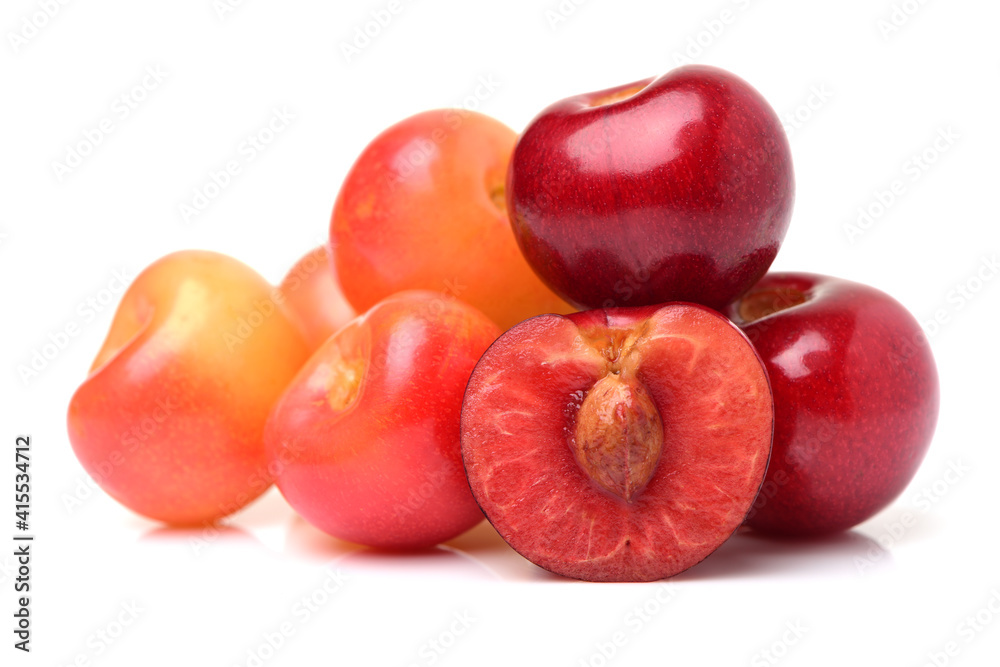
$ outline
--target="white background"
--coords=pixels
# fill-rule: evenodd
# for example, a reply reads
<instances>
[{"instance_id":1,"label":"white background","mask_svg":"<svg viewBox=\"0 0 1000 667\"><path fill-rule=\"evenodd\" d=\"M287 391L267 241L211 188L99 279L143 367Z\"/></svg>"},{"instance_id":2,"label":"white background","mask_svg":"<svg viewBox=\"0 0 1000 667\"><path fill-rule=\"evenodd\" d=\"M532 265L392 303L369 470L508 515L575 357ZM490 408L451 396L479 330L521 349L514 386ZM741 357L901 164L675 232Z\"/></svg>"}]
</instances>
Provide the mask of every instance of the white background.
<instances>
[{"instance_id":1,"label":"white background","mask_svg":"<svg viewBox=\"0 0 1000 667\"><path fill-rule=\"evenodd\" d=\"M988 263L1000 248L996 209L1000 56L995 35L1000 9L995 2L907 2L890 33L891 0L658 2L596 0L574 3L549 3L404 0L397 15L349 63L340 46L389 2L245 1L221 15L214 0L151 3L105 0L66 3L47 21L34 0L5 0L0 16L0 157L0 280L3 286L3 357L0 372L3 485L13 484L13 440L23 432L33 436L33 653L12 650L12 547L1 547L3 665L253 665L249 651L265 655L264 665L573 665L924 665L994 665L1000 652L1000 574L997 529L997 300L1000 290ZM940 368L942 407L934 443L912 486L888 509L849 534L818 542L781 543L739 534L711 558L668 584L600 585L560 580L523 561L484 526L433 553L396 557L374 554L327 538L298 519L276 492L235 516L220 533L165 531L89 488L66 438L65 409L107 332L113 308L86 319L78 305L103 294L117 270L136 273L160 255L182 248L206 248L232 254L277 282L293 261L323 239L339 184L362 147L383 128L415 112L440 106L475 105L518 130L551 101L668 71L687 50L699 61L728 68L756 86L782 116L799 114L790 132L798 185L793 222L774 268L827 273L872 284L896 297L926 323L938 312L947 322L927 329ZM201 213L186 224L179 211L228 159L241 159L240 144L264 127L277 107L295 118ZM82 164L60 179L52 167L106 117L114 127ZM36 377L23 380L17 369L70 322L81 329ZM905 189L852 244L845 229L898 178ZM143 83L146 67L166 75L123 120L114 100ZM0 537L6 545L13 532L12 492L0 491ZM274 652L265 643L285 622L293 632ZM336 593L323 592L328 570L349 577ZM617 632L624 641L609 660L600 652ZM914 172L912 158L927 150L934 163ZM307 615L294 605L310 596L323 602ZM493 81L493 93L474 98L481 77ZM958 298L959 285L980 289L970 299ZM899 528L908 511L916 524Z\"/></svg>"}]
</instances>

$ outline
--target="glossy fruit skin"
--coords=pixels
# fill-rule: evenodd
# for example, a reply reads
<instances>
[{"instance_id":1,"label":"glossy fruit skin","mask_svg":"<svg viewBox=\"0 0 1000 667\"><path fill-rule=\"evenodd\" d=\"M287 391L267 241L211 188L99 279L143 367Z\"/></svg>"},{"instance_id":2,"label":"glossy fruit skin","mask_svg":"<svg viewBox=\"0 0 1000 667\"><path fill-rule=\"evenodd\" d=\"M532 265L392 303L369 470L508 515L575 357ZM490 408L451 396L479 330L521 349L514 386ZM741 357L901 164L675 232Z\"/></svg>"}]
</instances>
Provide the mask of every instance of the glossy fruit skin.
<instances>
[{"instance_id":1,"label":"glossy fruit skin","mask_svg":"<svg viewBox=\"0 0 1000 667\"><path fill-rule=\"evenodd\" d=\"M865 285L826 276L804 273L771 273L731 309L730 316L744 329L767 365L775 401L775 433L772 457L764 485L746 524L762 532L791 536L815 536L846 530L873 516L896 498L913 478L932 440L939 408L939 386L935 363L919 324L903 306L885 293ZM741 306L775 290L795 290L805 301L748 323L740 312Z\"/></svg>"},{"instance_id":2,"label":"glossy fruit skin","mask_svg":"<svg viewBox=\"0 0 1000 667\"><path fill-rule=\"evenodd\" d=\"M313 354L277 404L267 424L265 440L278 487L293 508L316 527L340 539L385 549L414 549L432 546L466 531L483 518L469 490L460 455L459 422L464 389L476 361L501 332L489 318L461 301L428 291L410 291L391 296L337 332Z\"/></svg>"},{"instance_id":3,"label":"glossy fruit skin","mask_svg":"<svg viewBox=\"0 0 1000 667\"><path fill-rule=\"evenodd\" d=\"M378 301L400 290L423 289L446 293L480 309L505 329L537 313L573 311L539 280L521 254L509 226L503 193L507 166L517 136L510 128L483 114L461 110L445 109L420 113L395 124L373 140L355 162L338 195L331 219L330 239L344 294L357 311L364 312Z\"/></svg>"},{"instance_id":4,"label":"glossy fruit skin","mask_svg":"<svg viewBox=\"0 0 1000 667\"><path fill-rule=\"evenodd\" d=\"M472 491L488 519L511 547L535 564L560 575L590 581L650 581L672 576L703 560L741 525L763 481L769 455L773 423L772 401L763 364L744 334L717 312L695 304L671 303L658 306L585 311L567 316L545 315L530 319L505 333L482 357L469 382L462 412L462 453ZM580 464L573 452L578 416L594 388L614 373L644 386L662 418L664 439L659 462L645 487L629 500L606 491Z\"/></svg>"},{"instance_id":5,"label":"glossy fruit skin","mask_svg":"<svg viewBox=\"0 0 1000 667\"><path fill-rule=\"evenodd\" d=\"M297 329L285 315L280 294L252 269L230 257L206 251L182 251L163 257L144 270L128 288L118 308L109 333L87 377L70 401L68 419L69 436L74 452L90 476L111 496L138 514L170 524L191 525L210 522L234 512L264 492L271 484L262 437L264 424L274 402L308 356L308 350Z\"/></svg>"},{"instance_id":6,"label":"glossy fruit skin","mask_svg":"<svg viewBox=\"0 0 1000 667\"><path fill-rule=\"evenodd\" d=\"M289 271L278 287L285 296L288 314L300 330L311 350L315 350L334 332L356 317L356 313L344 297L337 281L335 269L332 265L326 246L319 246L302 257Z\"/></svg>"},{"instance_id":7,"label":"glossy fruit skin","mask_svg":"<svg viewBox=\"0 0 1000 667\"><path fill-rule=\"evenodd\" d=\"M542 111L523 132L512 156L507 183L508 208L517 240L530 265L555 292L579 308L638 306L676 300L696 302L719 309L736 299L764 275L779 249L790 220L794 191L790 149L779 118L760 94L737 76L716 68L692 65L678 68L658 78L563 100ZM602 98L642 86L646 86L628 99L591 107Z\"/></svg>"}]
</instances>

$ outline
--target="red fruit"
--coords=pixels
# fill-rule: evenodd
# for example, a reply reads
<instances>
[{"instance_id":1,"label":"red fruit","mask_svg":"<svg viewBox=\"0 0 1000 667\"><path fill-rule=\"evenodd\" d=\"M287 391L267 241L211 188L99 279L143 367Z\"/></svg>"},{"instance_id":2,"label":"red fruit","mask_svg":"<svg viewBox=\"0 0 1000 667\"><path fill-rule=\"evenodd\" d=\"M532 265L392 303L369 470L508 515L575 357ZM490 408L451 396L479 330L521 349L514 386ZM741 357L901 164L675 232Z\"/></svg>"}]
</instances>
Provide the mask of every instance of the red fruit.
<instances>
[{"instance_id":1,"label":"red fruit","mask_svg":"<svg viewBox=\"0 0 1000 667\"><path fill-rule=\"evenodd\" d=\"M775 432L772 458L761 493L746 523L761 532L797 536L821 535L849 529L880 511L899 495L914 476L932 439L938 412L938 379L934 361L918 323L900 303L874 288L840 279L805 273L771 273L730 309L733 319L744 329L763 359L770 375L775 407Z\"/></svg>"},{"instance_id":2,"label":"red fruit","mask_svg":"<svg viewBox=\"0 0 1000 667\"><path fill-rule=\"evenodd\" d=\"M265 439L278 486L289 503L311 524L340 539L383 548L408 549L432 546L464 532L483 518L470 492L461 463L459 429L463 392L476 361L501 332L493 322L473 307L436 293L412 291L391 296L337 332L315 352L281 398L268 421Z\"/></svg>"},{"instance_id":3,"label":"red fruit","mask_svg":"<svg viewBox=\"0 0 1000 667\"><path fill-rule=\"evenodd\" d=\"M764 368L747 338L723 316L694 304L674 303L644 308L596 310L567 316L543 315L524 322L501 336L480 360L468 384L462 415L462 452L474 496L501 536L518 552L541 567L566 576L595 581L647 581L672 576L705 558L741 524L764 478L773 427L771 397Z\"/></svg>"},{"instance_id":4,"label":"red fruit","mask_svg":"<svg viewBox=\"0 0 1000 667\"><path fill-rule=\"evenodd\" d=\"M508 208L519 245L532 268L560 296L581 308L647 305L682 299L721 309L749 289L769 268L785 235L791 214L794 186L790 150L779 118L759 93L741 79L720 69L688 65L660 77L600 92L568 98L545 109L527 127L516 145L507 180Z\"/></svg>"}]
</instances>

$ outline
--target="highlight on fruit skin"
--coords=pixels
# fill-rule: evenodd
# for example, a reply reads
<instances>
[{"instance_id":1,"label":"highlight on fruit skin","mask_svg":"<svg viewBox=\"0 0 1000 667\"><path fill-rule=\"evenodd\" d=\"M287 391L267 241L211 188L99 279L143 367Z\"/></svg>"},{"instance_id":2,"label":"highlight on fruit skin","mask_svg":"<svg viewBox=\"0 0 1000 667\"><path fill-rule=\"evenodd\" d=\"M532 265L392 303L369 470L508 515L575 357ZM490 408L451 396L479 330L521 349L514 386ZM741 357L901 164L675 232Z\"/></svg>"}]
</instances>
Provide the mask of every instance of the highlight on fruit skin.
<instances>
[{"instance_id":1,"label":"highlight on fruit skin","mask_svg":"<svg viewBox=\"0 0 1000 667\"><path fill-rule=\"evenodd\" d=\"M482 357L469 380L462 411L462 453L471 489L486 516L509 545L530 561L559 575L591 581L651 581L675 575L706 558L741 525L763 481L771 446L774 410L767 375L755 350L739 329L715 311L686 302L639 308L595 310L565 316L543 315L526 321L503 334Z\"/></svg>"},{"instance_id":2,"label":"highlight on fruit skin","mask_svg":"<svg viewBox=\"0 0 1000 667\"><path fill-rule=\"evenodd\" d=\"M308 356L307 344L284 310L282 294L247 265L219 253L192 250L176 252L157 260L138 275L122 298L106 339L87 376L70 401L67 420L70 442L80 463L101 488L127 508L154 520L177 525L196 525L215 521L240 509L266 491L272 482L261 435L271 406Z\"/></svg>"}]
</instances>

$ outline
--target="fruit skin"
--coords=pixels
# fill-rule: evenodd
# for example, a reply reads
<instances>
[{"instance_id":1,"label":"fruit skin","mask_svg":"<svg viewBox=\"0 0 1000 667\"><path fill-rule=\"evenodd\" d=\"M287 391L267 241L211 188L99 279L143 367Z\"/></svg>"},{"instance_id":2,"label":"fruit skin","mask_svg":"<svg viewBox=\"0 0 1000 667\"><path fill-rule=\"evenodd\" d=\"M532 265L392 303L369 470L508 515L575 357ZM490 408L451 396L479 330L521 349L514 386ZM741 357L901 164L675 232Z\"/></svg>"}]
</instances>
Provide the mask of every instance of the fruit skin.
<instances>
[{"instance_id":1,"label":"fruit skin","mask_svg":"<svg viewBox=\"0 0 1000 667\"><path fill-rule=\"evenodd\" d=\"M312 352L338 329L356 317L356 313L344 297L335 276L335 267L332 266L326 246L319 246L302 257L289 271L278 287L285 296L288 314L301 331Z\"/></svg>"},{"instance_id":2,"label":"fruit skin","mask_svg":"<svg viewBox=\"0 0 1000 667\"><path fill-rule=\"evenodd\" d=\"M771 273L730 309L730 317L745 330L767 365L775 403L775 433L772 457L765 483L746 524L762 532L790 536L814 536L846 530L879 512L901 493L914 476L931 442L938 414L939 390L936 366L919 324L901 304L880 290L846 280L808 273Z\"/></svg>"},{"instance_id":3,"label":"fruit skin","mask_svg":"<svg viewBox=\"0 0 1000 667\"><path fill-rule=\"evenodd\" d=\"M144 270L131 284L117 310L108 335L86 379L71 399L68 414L68 431L73 450L89 475L111 496L135 512L165 523L187 525L208 523L236 511L264 492L271 484L262 437L264 423L275 400L308 356L307 347L281 306L282 295L251 268L225 255L202 251L181 251L161 258Z\"/></svg>"},{"instance_id":4,"label":"fruit skin","mask_svg":"<svg viewBox=\"0 0 1000 667\"><path fill-rule=\"evenodd\" d=\"M546 312L572 312L535 275L519 251L509 225L503 193L508 162L517 136L510 128L485 115L464 110L444 109L415 114L384 131L365 148L343 183L331 216L330 239L344 294L355 309L362 313L380 300L400 290L425 289L449 294L477 307L505 329L529 317Z\"/></svg>"},{"instance_id":5,"label":"fruit skin","mask_svg":"<svg viewBox=\"0 0 1000 667\"><path fill-rule=\"evenodd\" d=\"M586 311L568 316L545 315L530 319L505 333L486 351L469 380L462 413L462 453L473 494L492 524L511 547L539 566L564 576L593 581L649 581L671 576L703 560L741 525L763 480L769 454L773 423L772 402L764 367L749 341L732 323L716 312L696 304L673 303L660 306ZM611 395L632 396L607 408L654 403L662 423L663 439L642 451L659 457L650 477L636 493L617 481L597 478L587 470L596 462L578 457L581 424L586 428L591 420L580 418L597 391L608 389L607 380L613 380ZM657 421L645 406L624 423L641 433ZM625 460L604 450L604 461ZM614 408L604 413L621 416Z\"/></svg>"},{"instance_id":6,"label":"fruit skin","mask_svg":"<svg viewBox=\"0 0 1000 667\"><path fill-rule=\"evenodd\" d=\"M695 65L678 68L660 77L599 92L572 97L549 106L530 123L517 142L507 180L508 207L517 240L530 265L557 294L580 308L647 305L674 300L694 301L720 310L750 288L768 270L786 233L792 210L794 183L789 145L778 116L758 92L734 75L717 68ZM640 93L605 104L599 103L643 86Z\"/></svg>"},{"instance_id":7,"label":"fruit skin","mask_svg":"<svg viewBox=\"0 0 1000 667\"><path fill-rule=\"evenodd\" d=\"M314 526L340 539L386 549L414 549L432 546L464 532L483 519L469 489L460 457L459 423L463 392L476 361L501 332L489 318L461 301L428 291L408 291L386 299L336 333L308 361L277 404L267 424L265 438L277 485L292 507Z\"/></svg>"}]
</instances>

